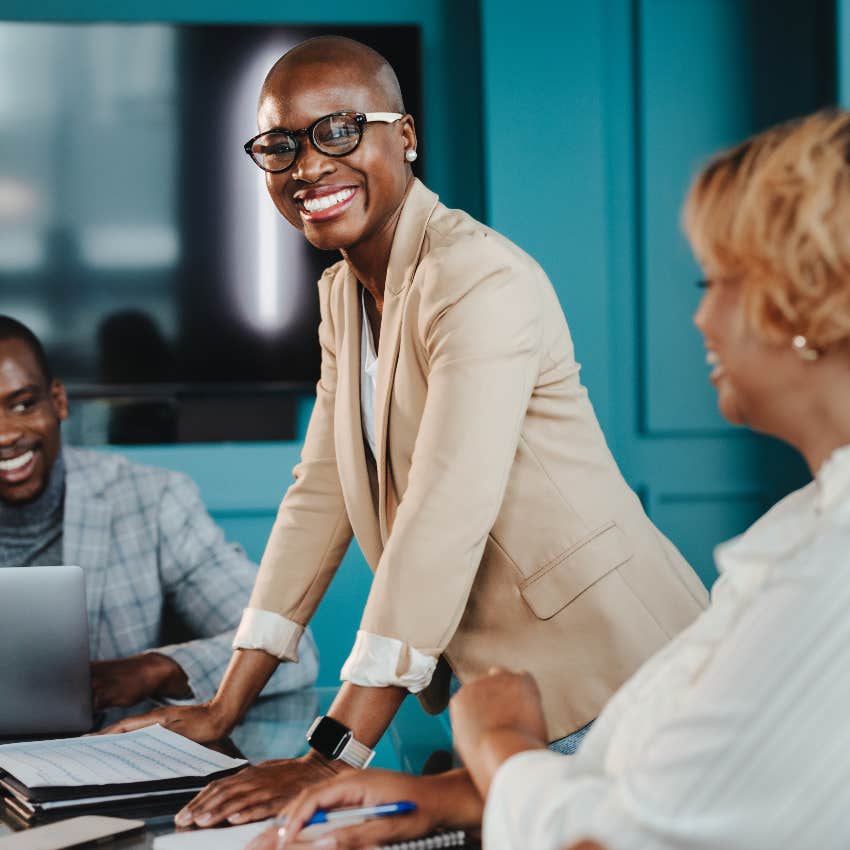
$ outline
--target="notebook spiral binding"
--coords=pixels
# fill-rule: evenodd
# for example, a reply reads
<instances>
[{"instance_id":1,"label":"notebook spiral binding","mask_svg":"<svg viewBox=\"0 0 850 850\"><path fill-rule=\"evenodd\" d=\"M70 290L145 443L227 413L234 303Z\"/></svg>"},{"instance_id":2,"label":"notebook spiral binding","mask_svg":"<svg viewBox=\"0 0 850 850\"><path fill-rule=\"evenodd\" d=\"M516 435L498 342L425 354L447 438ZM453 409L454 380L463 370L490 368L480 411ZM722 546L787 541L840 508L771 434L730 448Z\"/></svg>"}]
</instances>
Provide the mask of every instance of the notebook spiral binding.
<instances>
[{"instance_id":1,"label":"notebook spiral binding","mask_svg":"<svg viewBox=\"0 0 850 850\"><path fill-rule=\"evenodd\" d=\"M380 846L375 850L437 850L441 848L462 847L467 846L465 831L459 830L434 835L422 838Z\"/></svg>"}]
</instances>

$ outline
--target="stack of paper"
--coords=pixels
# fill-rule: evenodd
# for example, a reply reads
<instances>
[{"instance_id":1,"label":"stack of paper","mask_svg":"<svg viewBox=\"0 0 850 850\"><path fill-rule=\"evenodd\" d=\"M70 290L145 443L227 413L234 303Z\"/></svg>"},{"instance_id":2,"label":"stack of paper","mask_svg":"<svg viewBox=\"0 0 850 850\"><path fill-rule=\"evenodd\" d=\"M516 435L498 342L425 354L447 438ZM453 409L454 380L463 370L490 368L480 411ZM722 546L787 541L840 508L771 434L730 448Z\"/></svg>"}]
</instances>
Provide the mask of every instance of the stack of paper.
<instances>
[{"instance_id":1,"label":"stack of paper","mask_svg":"<svg viewBox=\"0 0 850 850\"><path fill-rule=\"evenodd\" d=\"M0 787L5 792L4 803L17 816L28 821L93 812L142 810L152 806L158 813L176 811L210 781L233 773L246 764L245 760L232 758L213 751L160 726L152 726L124 734L93 736L0 745Z\"/></svg>"}]
</instances>

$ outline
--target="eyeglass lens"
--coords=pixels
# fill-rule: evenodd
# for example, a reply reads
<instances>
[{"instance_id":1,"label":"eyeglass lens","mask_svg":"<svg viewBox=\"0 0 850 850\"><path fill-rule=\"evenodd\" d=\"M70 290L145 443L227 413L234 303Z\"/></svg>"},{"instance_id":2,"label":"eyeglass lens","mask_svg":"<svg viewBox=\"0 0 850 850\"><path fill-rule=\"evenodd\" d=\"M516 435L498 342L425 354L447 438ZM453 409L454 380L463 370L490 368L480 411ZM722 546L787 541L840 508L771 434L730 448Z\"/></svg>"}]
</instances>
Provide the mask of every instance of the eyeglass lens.
<instances>
[{"instance_id":1,"label":"eyeglass lens","mask_svg":"<svg viewBox=\"0 0 850 850\"><path fill-rule=\"evenodd\" d=\"M315 146L321 152L335 156L343 155L357 148L361 133L361 127L354 115L330 115L322 119L312 129L312 139ZM257 138L251 148L251 155L261 167L269 171L280 171L290 167L297 156L299 144L295 134L287 132L268 132Z\"/></svg>"}]
</instances>

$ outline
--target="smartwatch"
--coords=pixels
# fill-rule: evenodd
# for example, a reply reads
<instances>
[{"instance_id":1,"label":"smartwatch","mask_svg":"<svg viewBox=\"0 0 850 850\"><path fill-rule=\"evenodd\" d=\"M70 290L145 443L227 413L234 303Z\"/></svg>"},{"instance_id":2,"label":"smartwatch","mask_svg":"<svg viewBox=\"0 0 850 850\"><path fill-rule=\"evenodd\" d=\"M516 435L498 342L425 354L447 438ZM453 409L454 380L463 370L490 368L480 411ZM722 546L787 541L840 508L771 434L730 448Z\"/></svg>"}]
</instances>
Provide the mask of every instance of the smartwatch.
<instances>
[{"instance_id":1,"label":"smartwatch","mask_svg":"<svg viewBox=\"0 0 850 850\"><path fill-rule=\"evenodd\" d=\"M320 715L313 721L306 735L306 739L310 747L329 760L339 760L355 768L366 768L374 756L375 751L355 739L351 730L343 724L327 715Z\"/></svg>"}]
</instances>

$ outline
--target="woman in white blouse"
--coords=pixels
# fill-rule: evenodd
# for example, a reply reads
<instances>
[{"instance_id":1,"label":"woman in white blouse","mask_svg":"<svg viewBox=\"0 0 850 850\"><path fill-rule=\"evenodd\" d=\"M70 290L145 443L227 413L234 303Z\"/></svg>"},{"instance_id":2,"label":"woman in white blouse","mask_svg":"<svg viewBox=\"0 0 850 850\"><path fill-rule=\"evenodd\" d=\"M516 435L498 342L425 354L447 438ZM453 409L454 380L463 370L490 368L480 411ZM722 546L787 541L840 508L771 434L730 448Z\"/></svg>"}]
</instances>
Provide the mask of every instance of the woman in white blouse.
<instances>
[{"instance_id":1,"label":"woman in white blouse","mask_svg":"<svg viewBox=\"0 0 850 850\"><path fill-rule=\"evenodd\" d=\"M685 228L706 277L707 287L694 321L704 337L720 410L728 420L783 439L803 453L815 481L781 501L743 535L717 548L718 578L709 610L648 662L611 699L574 758L548 753L536 685L528 675L496 671L463 688L451 705L456 742L468 771L418 779L388 774L345 777L305 793L290 808L289 841L314 808L411 797L420 805L415 817L389 818L336 833L336 847L359 847L438 826L471 826L483 814L485 850L558 850L587 838L611 850L833 848L850 847L850 324L850 113L831 110L769 130L720 155L697 177L685 205Z\"/></svg>"}]
</instances>

